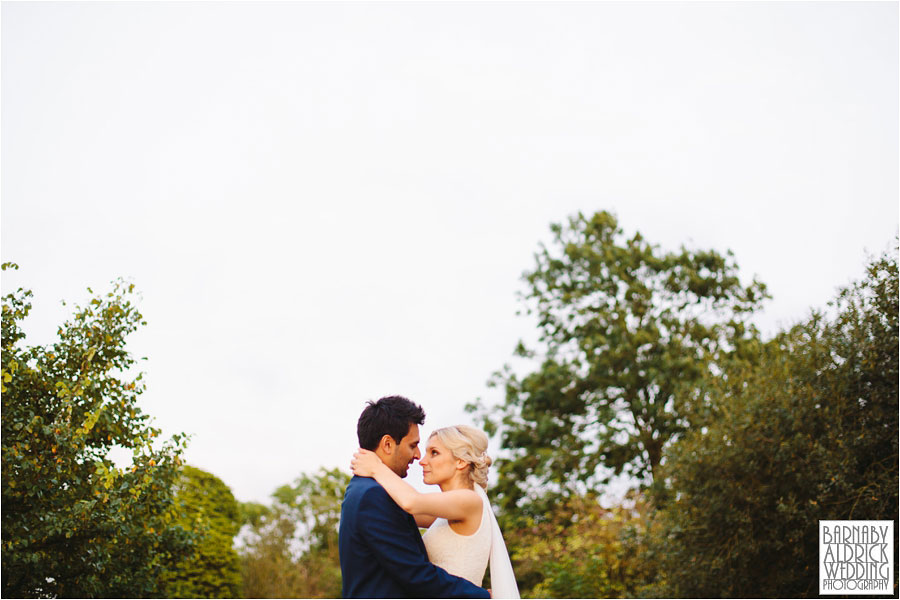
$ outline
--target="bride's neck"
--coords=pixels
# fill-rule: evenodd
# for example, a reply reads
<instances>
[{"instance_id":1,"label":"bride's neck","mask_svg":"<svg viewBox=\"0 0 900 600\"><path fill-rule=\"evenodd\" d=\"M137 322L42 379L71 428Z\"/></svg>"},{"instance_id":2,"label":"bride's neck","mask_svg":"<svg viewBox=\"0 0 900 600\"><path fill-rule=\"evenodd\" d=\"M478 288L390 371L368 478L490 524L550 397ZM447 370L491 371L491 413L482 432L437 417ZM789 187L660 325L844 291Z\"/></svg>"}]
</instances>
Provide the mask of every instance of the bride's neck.
<instances>
[{"instance_id":1,"label":"bride's neck","mask_svg":"<svg viewBox=\"0 0 900 600\"><path fill-rule=\"evenodd\" d=\"M465 489L474 490L473 484L466 476L465 480L461 477L455 477L448 481L440 483L439 486L442 492L452 491L459 489Z\"/></svg>"}]
</instances>

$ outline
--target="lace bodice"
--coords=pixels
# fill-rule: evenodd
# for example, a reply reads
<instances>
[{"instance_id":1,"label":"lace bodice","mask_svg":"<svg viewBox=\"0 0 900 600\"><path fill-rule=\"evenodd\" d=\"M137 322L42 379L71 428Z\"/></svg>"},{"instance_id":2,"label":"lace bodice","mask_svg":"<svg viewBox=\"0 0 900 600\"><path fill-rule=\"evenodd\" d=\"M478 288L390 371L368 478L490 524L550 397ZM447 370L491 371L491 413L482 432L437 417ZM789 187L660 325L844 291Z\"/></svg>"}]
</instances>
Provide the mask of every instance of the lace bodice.
<instances>
[{"instance_id":1,"label":"lace bodice","mask_svg":"<svg viewBox=\"0 0 900 600\"><path fill-rule=\"evenodd\" d=\"M491 508L486 495L480 494L483 504L482 518L478 530L472 535L461 535L452 530L447 520L443 518L436 519L423 536L424 541L430 562L444 569L451 574L467 579L476 585L481 586L491 553L492 531L489 512Z\"/></svg>"}]
</instances>

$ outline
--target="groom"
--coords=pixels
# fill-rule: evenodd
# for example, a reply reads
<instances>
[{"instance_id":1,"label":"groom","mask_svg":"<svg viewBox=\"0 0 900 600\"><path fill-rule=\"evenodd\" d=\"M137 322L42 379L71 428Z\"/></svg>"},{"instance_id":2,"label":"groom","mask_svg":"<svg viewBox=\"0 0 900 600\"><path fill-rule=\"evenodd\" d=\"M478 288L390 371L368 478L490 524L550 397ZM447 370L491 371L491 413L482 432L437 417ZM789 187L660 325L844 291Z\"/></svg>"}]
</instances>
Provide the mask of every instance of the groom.
<instances>
[{"instance_id":1,"label":"groom","mask_svg":"<svg viewBox=\"0 0 900 600\"><path fill-rule=\"evenodd\" d=\"M342 505L339 533L339 550L343 584L342 593L343 598L490 598L488 591L464 579L452 575L429 562L425 547L413 516L403 511L373 478L354 476L347 487ZM357 430L360 447L373 451L400 477L406 477L409 465L420 457L418 425L424 424L425 413L420 407L402 396L389 396L367 404L358 421Z\"/></svg>"}]
</instances>

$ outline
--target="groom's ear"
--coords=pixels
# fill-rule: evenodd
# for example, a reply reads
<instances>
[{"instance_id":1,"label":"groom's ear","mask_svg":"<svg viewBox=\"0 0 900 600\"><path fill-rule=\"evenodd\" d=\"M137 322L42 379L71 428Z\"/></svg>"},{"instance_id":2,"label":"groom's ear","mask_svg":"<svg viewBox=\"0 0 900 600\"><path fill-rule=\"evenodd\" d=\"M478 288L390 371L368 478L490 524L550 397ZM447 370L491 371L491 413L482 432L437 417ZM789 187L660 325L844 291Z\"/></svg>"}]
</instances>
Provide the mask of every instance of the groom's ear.
<instances>
[{"instance_id":1,"label":"groom's ear","mask_svg":"<svg viewBox=\"0 0 900 600\"><path fill-rule=\"evenodd\" d=\"M382 451L389 455L392 454L394 447L394 440L389 434L385 434L380 440L378 446Z\"/></svg>"}]
</instances>

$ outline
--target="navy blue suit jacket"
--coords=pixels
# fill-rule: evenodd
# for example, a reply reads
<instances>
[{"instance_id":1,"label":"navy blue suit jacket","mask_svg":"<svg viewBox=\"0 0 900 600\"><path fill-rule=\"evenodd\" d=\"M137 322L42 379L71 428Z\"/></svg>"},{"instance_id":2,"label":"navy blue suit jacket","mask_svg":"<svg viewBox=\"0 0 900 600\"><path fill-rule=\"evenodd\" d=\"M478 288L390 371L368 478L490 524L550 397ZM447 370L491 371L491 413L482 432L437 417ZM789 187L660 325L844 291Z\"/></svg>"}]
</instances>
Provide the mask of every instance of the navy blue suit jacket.
<instances>
[{"instance_id":1,"label":"navy blue suit jacket","mask_svg":"<svg viewBox=\"0 0 900 600\"><path fill-rule=\"evenodd\" d=\"M343 501L339 531L339 549L342 577L342 594L344 598L489 598L488 592L466 580L452 575L429 562L424 544L413 516L403 511L374 479L354 476L347 487Z\"/></svg>"}]
</instances>

